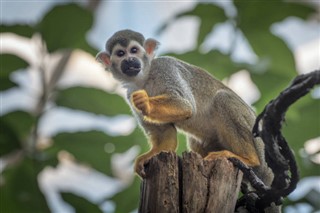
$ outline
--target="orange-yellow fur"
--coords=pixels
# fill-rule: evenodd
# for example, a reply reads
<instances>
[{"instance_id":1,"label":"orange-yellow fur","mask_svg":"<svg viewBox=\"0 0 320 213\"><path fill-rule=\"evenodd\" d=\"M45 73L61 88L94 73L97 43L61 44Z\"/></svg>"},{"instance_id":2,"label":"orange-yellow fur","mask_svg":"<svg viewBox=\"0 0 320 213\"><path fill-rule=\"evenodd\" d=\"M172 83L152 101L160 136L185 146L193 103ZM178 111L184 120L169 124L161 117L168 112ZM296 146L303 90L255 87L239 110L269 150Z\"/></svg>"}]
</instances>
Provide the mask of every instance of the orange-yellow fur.
<instances>
[{"instance_id":1,"label":"orange-yellow fur","mask_svg":"<svg viewBox=\"0 0 320 213\"><path fill-rule=\"evenodd\" d=\"M184 110L176 106L169 96L165 94L153 97L148 96L145 90L138 90L132 94L131 99L132 104L137 110L141 111L144 116L144 118L147 122L160 124L163 123L169 123L178 121L186 119L190 117L192 113L191 110Z\"/></svg>"}]
</instances>

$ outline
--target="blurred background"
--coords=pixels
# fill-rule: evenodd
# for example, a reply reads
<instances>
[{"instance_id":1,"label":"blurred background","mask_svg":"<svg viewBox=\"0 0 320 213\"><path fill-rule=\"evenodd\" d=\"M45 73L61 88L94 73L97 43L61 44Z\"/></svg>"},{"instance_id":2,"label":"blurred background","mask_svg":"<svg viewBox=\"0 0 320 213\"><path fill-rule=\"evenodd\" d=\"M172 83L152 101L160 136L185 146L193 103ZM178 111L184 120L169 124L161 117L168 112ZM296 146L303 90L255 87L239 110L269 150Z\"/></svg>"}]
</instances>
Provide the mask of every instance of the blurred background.
<instances>
[{"instance_id":1,"label":"blurred background","mask_svg":"<svg viewBox=\"0 0 320 213\"><path fill-rule=\"evenodd\" d=\"M103 67L95 61L95 55L104 48L106 40L116 31L128 28L143 33L146 38L153 37L162 43L157 55L171 55L206 69L234 90L260 114L265 105L287 87L296 75L320 68L320 1L239 1L209 1L205 2L191 1L109 1L105 0L63 1L50 0L42 1L1 1L0 64L0 116L0 172L1 213L44 212L66 213L79 212L137 212L140 181L133 173L133 162L136 156L148 149L147 141L132 116L123 98L124 91ZM291 107L287 113L283 133L295 154L301 177L298 187L284 202L284 212L320 212L320 88L317 87ZM178 153L186 151L185 136L179 135L180 144Z\"/></svg>"}]
</instances>

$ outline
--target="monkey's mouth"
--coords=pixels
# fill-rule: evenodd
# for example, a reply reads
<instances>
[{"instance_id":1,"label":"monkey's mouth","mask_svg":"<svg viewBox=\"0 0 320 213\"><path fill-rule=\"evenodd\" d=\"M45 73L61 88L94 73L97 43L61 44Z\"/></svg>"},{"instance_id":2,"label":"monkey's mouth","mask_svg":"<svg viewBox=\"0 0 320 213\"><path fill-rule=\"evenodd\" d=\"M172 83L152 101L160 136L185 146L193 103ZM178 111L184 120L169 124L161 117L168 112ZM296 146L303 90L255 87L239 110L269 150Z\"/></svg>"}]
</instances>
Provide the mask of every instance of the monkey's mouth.
<instances>
[{"instance_id":1,"label":"monkey's mouth","mask_svg":"<svg viewBox=\"0 0 320 213\"><path fill-rule=\"evenodd\" d=\"M141 65L139 61L134 59L130 60L132 61L124 61L121 66L122 72L126 75L130 77L136 76L141 70Z\"/></svg>"},{"instance_id":2,"label":"monkey's mouth","mask_svg":"<svg viewBox=\"0 0 320 213\"><path fill-rule=\"evenodd\" d=\"M136 76L141 70L141 68L139 67L131 67L127 68L127 69L123 71L123 73L131 77Z\"/></svg>"}]
</instances>

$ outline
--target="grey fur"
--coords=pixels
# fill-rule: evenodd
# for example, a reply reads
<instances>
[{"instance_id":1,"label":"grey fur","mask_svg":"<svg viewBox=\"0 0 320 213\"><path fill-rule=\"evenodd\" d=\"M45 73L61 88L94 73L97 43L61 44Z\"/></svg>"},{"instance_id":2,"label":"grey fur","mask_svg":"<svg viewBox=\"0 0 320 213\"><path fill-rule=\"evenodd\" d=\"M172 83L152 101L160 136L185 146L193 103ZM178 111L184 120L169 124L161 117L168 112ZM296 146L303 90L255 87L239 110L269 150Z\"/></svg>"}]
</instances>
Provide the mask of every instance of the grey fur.
<instances>
[{"instance_id":1,"label":"grey fur","mask_svg":"<svg viewBox=\"0 0 320 213\"><path fill-rule=\"evenodd\" d=\"M145 39L143 35L137 32L131 30L125 29L127 30L122 30L115 33L113 35L108 41L106 44L106 49L111 55L114 46L118 43L122 46L124 47L128 46L129 42L133 40L137 41L142 47L145 40Z\"/></svg>"}]
</instances>

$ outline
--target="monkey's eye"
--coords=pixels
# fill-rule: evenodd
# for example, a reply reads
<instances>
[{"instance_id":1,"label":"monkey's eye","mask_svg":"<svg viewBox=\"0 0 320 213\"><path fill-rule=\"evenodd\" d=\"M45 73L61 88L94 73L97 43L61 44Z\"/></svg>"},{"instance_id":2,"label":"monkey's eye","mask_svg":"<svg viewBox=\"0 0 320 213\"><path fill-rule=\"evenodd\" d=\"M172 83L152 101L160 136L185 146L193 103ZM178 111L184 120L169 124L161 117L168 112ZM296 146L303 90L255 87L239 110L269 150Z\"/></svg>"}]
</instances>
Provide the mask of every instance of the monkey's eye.
<instances>
[{"instance_id":1,"label":"monkey's eye","mask_svg":"<svg viewBox=\"0 0 320 213\"><path fill-rule=\"evenodd\" d=\"M132 47L130 51L132 53L137 53L138 52L138 48L136 47Z\"/></svg>"},{"instance_id":2,"label":"monkey's eye","mask_svg":"<svg viewBox=\"0 0 320 213\"><path fill-rule=\"evenodd\" d=\"M119 57L121 57L125 55L125 52L121 50L117 51L116 55Z\"/></svg>"}]
</instances>

